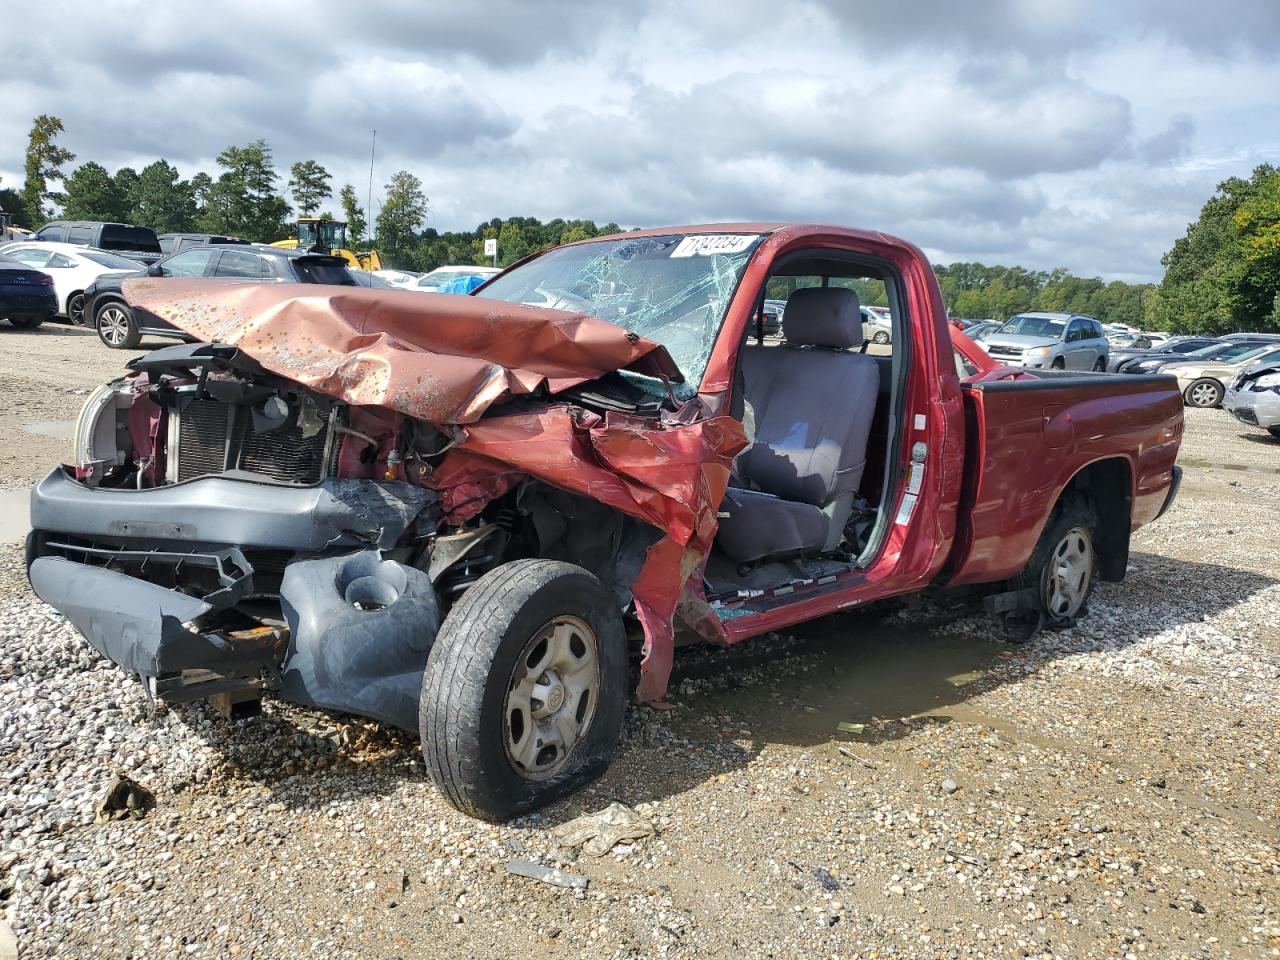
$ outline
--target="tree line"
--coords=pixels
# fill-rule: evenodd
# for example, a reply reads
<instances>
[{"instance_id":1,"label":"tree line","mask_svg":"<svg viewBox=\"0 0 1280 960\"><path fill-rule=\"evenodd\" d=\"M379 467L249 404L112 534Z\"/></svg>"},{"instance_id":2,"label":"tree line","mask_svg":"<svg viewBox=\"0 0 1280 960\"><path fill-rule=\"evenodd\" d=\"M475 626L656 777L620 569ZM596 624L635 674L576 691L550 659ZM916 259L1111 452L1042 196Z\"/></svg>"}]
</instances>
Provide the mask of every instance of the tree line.
<instances>
[{"instance_id":1,"label":"tree line","mask_svg":"<svg viewBox=\"0 0 1280 960\"><path fill-rule=\"evenodd\" d=\"M1280 170L1262 164L1247 179L1233 177L1221 182L1196 219L1161 260L1166 272L1160 284L1136 284L1075 276L1063 267L1049 271L959 262L934 268L951 316L1003 320L1020 312L1044 310L1084 313L1105 322L1180 332L1280 331ZM21 190L0 186L0 205L21 227L38 228L59 210L63 219L109 220L149 227L158 233L199 231L268 242L294 236L292 213L338 219L327 206L333 199L333 176L314 159L294 161L283 184L267 140L226 147L216 158L216 173L198 172L186 180L163 157L138 170L126 166L112 172L92 160L66 172L77 157L56 142L65 129L60 118L42 114L32 122ZM431 209L420 178L402 169L389 178L372 224L351 183L341 186L336 199L353 247L378 249L386 266L425 271L444 264L484 264L484 240L497 238L501 267L548 246L620 231L619 224L557 218L545 223L532 217L493 218L468 231L441 231L425 226Z\"/></svg>"}]
</instances>

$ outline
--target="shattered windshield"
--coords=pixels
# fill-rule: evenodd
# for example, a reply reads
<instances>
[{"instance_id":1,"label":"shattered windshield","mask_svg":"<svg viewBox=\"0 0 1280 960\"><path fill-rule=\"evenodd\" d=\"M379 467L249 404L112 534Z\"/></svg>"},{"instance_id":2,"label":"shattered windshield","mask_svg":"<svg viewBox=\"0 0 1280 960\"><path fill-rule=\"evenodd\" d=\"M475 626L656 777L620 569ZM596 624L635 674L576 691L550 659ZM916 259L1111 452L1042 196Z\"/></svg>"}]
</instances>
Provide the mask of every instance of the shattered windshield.
<instances>
[{"instance_id":1,"label":"shattered windshield","mask_svg":"<svg viewBox=\"0 0 1280 960\"><path fill-rule=\"evenodd\" d=\"M680 392L691 396L700 382L725 313L747 263L762 237L748 234L699 234L622 238L555 249L491 281L476 296L588 314L610 322L663 345L685 377Z\"/></svg>"}]
</instances>

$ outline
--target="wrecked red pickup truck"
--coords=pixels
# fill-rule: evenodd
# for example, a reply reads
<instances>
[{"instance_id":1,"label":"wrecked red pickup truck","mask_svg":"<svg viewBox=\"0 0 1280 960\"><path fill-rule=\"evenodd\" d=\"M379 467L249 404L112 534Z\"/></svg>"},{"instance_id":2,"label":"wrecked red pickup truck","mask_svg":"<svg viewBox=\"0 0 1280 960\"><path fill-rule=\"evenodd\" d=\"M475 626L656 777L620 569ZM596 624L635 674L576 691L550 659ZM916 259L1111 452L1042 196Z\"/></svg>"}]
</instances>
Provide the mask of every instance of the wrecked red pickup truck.
<instances>
[{"instance_id":1,"label":"wrecked red pickup truck","mask_svg":"<svg viewBox=\"0 0 1280 960\"><path fill-rule=\"evenodd\" d=\"M979 590L1015 638L1082 615L1094 580L1123 578L1131 531L1166 511L1176 492L1183 406L1172 378L1003 369L948 323L930 264L916 247L883 234L828 227L745 224L650 230L567 245L528 257L467 297L369 289L134 279L124 289L135 310L162 318L206 342L164 348L130 362L130 374L91 394L75 431L76 464L56 469L34 488L27 567L35 592L65 614L101 653L142 679L149 696L181 701L248 689L420 730L428 768L450 802L469 813L497 819L541 806L602 772L616 747L630 689L629 636L642 645L637 696L664 695L677 633L724 644L852 607L935 588ZM888 303L892 348L866 352L859 298ZM765 336L764 300L785 300L781 336Z\"/></svg>"}]
</instances>

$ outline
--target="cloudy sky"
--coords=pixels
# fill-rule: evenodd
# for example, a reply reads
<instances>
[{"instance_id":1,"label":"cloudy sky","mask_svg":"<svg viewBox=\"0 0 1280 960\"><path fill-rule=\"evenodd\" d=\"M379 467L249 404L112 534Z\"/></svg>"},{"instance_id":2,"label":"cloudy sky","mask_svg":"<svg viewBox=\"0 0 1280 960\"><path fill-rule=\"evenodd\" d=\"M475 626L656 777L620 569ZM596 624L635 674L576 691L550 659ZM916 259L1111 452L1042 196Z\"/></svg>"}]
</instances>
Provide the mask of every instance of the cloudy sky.
<instances>
[{"instance_id":1,"label":"cloudy sky","mask_svg":"<svg viewBox=\"0 0 1280 960\"><path fill-rule=\"evenodd\" d=\"M283 173L295 159L314 158L366 194L371 130L378 130L375 189L399 168L423 179L437 229L468 228L492 216L582 217L637 226L740 219L816 221L877 228L914 240L938 261L979 260L1126 279L1159 279L1159 259L1221 179L1280 159L1280 3L1275 0L1167 0L1131 3L1042 0L864 0L582 3L493 0L475 4L389 0L377 4L222 0L217 4L54 2L25 5L23 29L6 44L0 91L0 183L18 186L29 122L39 112L63 118L65 146L112 169L165 157L187 175L208 168L224 145L267 138Z\"/></svg>"}]
</instances>

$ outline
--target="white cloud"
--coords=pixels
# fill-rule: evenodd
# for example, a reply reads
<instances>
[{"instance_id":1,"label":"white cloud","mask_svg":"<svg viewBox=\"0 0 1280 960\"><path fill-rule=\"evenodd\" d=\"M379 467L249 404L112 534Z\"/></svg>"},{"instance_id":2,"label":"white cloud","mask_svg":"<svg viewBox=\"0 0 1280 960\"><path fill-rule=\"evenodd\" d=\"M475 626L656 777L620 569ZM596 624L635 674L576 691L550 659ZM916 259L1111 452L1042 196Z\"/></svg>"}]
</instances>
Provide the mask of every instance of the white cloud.
<instances>
[{"instance_id":1,"label":"white cloud","mask_svg":"<svg viewBox=\"0 0 1280 960\"><path fill-rule=\"evenodd\" d=\"M1010 0L974 5L933 0L692 3L663 0L617 5L493 0L481 6L397 0L363 12L337 0L314 0L303 7L236 0L204 6L127 2L107 5L53 0L25 10L24 42L7 48L0 126L0 175L7 187L19 183L26 133L33 115L52 112L66 122L65 146L112 169L165 156L186 174L209 168L224 145L269 139L282 173L297 159L315 158L364 195L371 130L378 129L377 184L406 167L425 182L437 229L468 228L495 215L574 216L634 225L746 218L846 223L899 233L943 259L977 259L1133 279L1159 277L1159 259L1220 180L1280 154L1280 5L1228 0L1212 6L1181 0L1136 5Z\"/></svg>"}]
</instances>

